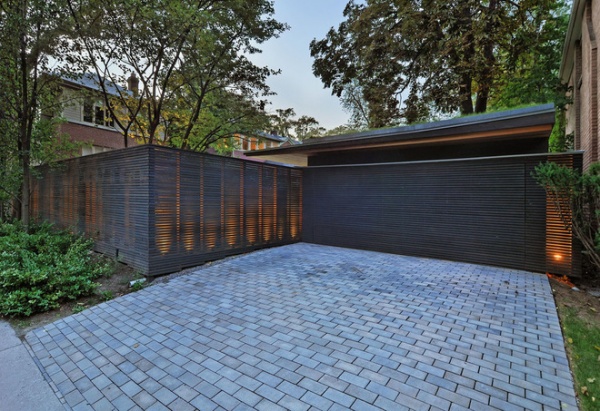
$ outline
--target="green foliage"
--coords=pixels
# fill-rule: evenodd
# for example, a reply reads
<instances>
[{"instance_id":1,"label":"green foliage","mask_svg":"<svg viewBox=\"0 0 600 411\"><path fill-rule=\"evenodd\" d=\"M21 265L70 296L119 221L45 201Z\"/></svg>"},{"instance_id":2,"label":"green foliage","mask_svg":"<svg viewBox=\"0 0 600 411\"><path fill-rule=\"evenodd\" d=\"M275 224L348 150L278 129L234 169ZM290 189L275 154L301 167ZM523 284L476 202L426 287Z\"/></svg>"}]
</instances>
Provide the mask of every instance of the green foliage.
<instances>
[{"instance_id":1,"label":"green foliage","mask_svg":"<svg viewBox=\"0 0 600 411\"><path fill-rule=\"evenodd\" d=\"M298 140L302 141L310 138L323 136L325 129L321 127L316 119L310 116L303 115L296 119L296 111L292 108L288 108L286 109L277 109L275 114L269 116L269 128L270 133L281 136L292 137Z\"/></svg>"},{"instance_id":2,"label":"green foliage","mask_svg":"<svg viewBox=\"0 0 600 411\"><path fill-rule=\"evenodd\" d=\"M46 74L52 72L59 73L61 69L54 67L54 60L57 56L57 50L70 26L69 19L64 17L68 4L63 0L2 0L0 6L0 88L0 221L5 220L12 216L21 216L26 226L29 216L29 181L31 164L40 164L69 152L71 148L61 145L56 132L55 121L48 117L60 112L59 102L55 78Z\"/></svg>"},{"instance_id":3,"label":"green foliage","mask_svg":"<svg viewBox=\"0 0 600 411\"><path fill-rule=\"evenodd\" d=\"M558 153L567 151L573 148L573 137L574 137L572 133L567 134L565 130L566 128L566 121L565 110L561 108L557 108L556 115L555 124L549 138L549 151Z\"/></svg>"},{"instance_id":4,"label":"green foliage","mask_svg":"<svg viewBox=\"0 0 600 411\"><path fill-rule=\"evenodd\" d=\"M515 33L513 41L516 47L528 46L520 53L512 52L508 49L502 57L509 63L506 71L500 72L489 103L495 108L501 109L523 104L541 104L552 101L561 109L565 107L566 88L560 83L559 72L562 59L562 47L569 21L570 1L556 0L551 2L538 0L540 7L539 11L532 13L525 23L536 30L519 30ZM527 39L523 36L533 36Z\"/></svg>"},{"instance_id":5,"label":"green foliage","mask_svg":"<svg viewBox=\"0 0 600 411\"><path fill-rule=\"evenodd\" d=\"M131 290L134 292L140 291L141 290L145 287L145 283L141 281L137 282L136 282L131 286Z\"/></svg>"},{"instance_id":6,"label":"green foliage","mask_svg":"<svg viewBox=\"0 0 600 411\"><path fill-rule=\"evenodd\" d=\"M577 312L573 309L568 309L563 307L559 307L559 311L561 315L561 320L564 336L567 341L567 345L571 359L571 365L575 379L575 384L577 393L580 400L580 406L582 411L588 411L597 410L600 399L600 328L588 323L577 316Z\"/></svg>"},{"instance_id":7,"label":"green foliage","mask_svg":"<svg viewBox=\"0 0 600 411\"><path fill-rule=\"evenodd\" d=\"M61 302L92 294L98 285L93 281L108 272L111 268L105 264L91 264L90 250L92 245L91 241L66 232L54 232L49 224L30 228L30 233L25 232L20 225L0 223L0 314L8 316L26 316L58 308Z\"/></svg>"},{"instance_id":8,"label":"green foliage","mask_svg":"<svg viewBox=\"0 0 600 411\"><path fill-rule=\"evenodd\" d=\"M397 123L402 119L409 123L421 121L437 113L451 113L458 110L465 114L486 112L488 105L504 106L552 100L555 93L561 46L565 34L568 12L563 0L490 0L421 1L411 0L368 0L359 2L351 0L343 13L346 19L336 29L332 28L323 40L312 40L310 47L314 60L313 71L333 93L352 106L351 113L362 121L366 119L370 128L379 128Z\"/></svg>"},{"instance_id":9,"label":"green foliage","mask_svg":"<svg viewBox=\"0 0 600 411\"><path fill-rule=\"evenodd\" d=\"M272 94L265 80L277 71L255 65L249 60L248 55L259 52L257 46L285 30L287 26L272 18L274 11L272 2L267 0L226 0L222 1L192 0L90 0L83 2L68 1L70 5L70 16L74 22L75 47L67 44L63 51L67 61L82 72L92 72L97 74L106 101L112 117L125 134L132 133L140 142L163 144L181 148L202 151L221 138L244 132L257 122L267 118L260 108L265 104L258 98ZM119 92L119 96L109 96L105 91L107 84L123 84L131 72L139 79L139 88L136 93Z\"/></svg>"},{"instance_id":10,"label":"green foliage","mask_svg":"<svg viewBox=\"0 0 600 411\"><path fill-rule=\"evenodd\" d=\"M73 314L75 314L79 313L83 311L87 308L85 304L81 303L77 303L72 309Z\"/></svg>"},{"instance_id":11,"label":"green foliage","mask_svg":"<svg viewBox=\"0 0 600 411\"><path fill-rule=\"evenodd\" d=\"M267 127L269 120L267 114L258 107L252 100L226 90L216 90L204 97L203 106L196 121L190 124L191 116L190 108L194 103L194 98L187 94L180 93L180 98L176 105L169 106L163 111L164 135L163 140L165 144L172 147L188 149L203 152L209 147L215 148L220 154L227 155L234 149L229 138L235 134L250 134Z\"/></svg>"},{"instance_id":12,"label":"green foliage","mask_svg":"<svg viewBox=\"0 0 600 411\"><path fill-rule=\"evenodd\" d=\"M585 173L551 162L538 165L535 169L533 176L540 185L544 188L554 204L565 227L573 233L582 243L584 252L596 269L600 271L600 163L594 163Z\"/></svg>"}]
</instances>

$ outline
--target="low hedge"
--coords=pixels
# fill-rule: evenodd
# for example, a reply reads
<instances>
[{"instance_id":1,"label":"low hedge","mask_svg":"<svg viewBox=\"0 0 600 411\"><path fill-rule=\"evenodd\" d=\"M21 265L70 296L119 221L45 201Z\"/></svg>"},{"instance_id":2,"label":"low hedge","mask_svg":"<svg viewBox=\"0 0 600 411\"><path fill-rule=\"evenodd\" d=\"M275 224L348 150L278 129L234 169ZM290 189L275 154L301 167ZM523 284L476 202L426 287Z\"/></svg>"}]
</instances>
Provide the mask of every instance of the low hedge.
<instances>
[{"instance_id":1,"label":"low hedge","mask_svg":"<svg viewBox=\"0 0 600 411\"><path fill-rule=\"evenodd\" d=\"M94 293L98 285L94 280L111 272L111 266L105 262L92 261L92 241L65 231L56 231L48 224L31 227L27 232L18 224L0 223L0 314L7 316L29 316L35 313L48 311L59 307L61 303Z\"/></svg>"}]
</instances>

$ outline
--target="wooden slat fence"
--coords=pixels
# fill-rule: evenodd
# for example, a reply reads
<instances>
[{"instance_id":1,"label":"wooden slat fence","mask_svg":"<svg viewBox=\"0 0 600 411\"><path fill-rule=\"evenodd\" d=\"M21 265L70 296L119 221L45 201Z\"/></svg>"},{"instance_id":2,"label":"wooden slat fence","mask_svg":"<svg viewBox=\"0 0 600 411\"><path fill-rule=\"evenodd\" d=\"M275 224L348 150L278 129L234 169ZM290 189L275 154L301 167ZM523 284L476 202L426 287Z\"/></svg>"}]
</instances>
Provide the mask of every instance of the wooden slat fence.
<instances>
[{"instance_id":1,"label":"wooden slat fence","mask_svg":"<svg viewBox=\"0 0 600 411\"><path fill-rule=\"evenodd\" d=\"M33 185L32 207L35 216L87 234L95 239L97 251L114 256L149 276L164 274L237 253L299 241L485 264L559 274L580 275L580 246L563 225L551 203L531 176L534 167L542 161L554 161L576 168L581 167L581 154L511 156L470 159L340 166L323 166L298 169L152 146L142 146L64 161L54 169L42 167Z\"/></svg>"},{"instance_id":2,"label":"wooden slat fence","mask_svg":"<svg viewBox=\"0 0 600 411\"><path fill-rule=\"evenodd\" d=\"M580 275L580 246L557 217L555 208L547 201L545 192L530 175L539 162L556 161L577 168L581 166L581 153L557 155L534 155L361 165L308 167L304 171L304 212L303 241L321 244L468 262L558 274Z\"/></svg>"},{"instance_id":3,"label":"wooden slat fence","mask_svg":"<svg viewBox=\"0 0 600 411\"><path fill-rule=\"evenodd\" d=\"M41 167L37 170L40 177L33 182L32 210L34 217L53 222L59 227L70 228L95 238L97 251L113 256L150 276L172 272L225 256L270 246L292 243L300 240L302 221L302 170L154 146L142 146L73 159L59 163L57 168Z\"/></svg>"}]
</instances>

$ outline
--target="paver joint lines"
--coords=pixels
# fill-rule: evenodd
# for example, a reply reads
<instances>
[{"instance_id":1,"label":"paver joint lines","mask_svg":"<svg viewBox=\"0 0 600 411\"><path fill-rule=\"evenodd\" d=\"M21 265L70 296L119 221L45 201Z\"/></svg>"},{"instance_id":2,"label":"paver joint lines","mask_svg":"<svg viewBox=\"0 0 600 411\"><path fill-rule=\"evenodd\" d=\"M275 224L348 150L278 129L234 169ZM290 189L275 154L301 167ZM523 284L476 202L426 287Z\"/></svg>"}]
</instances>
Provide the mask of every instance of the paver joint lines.
<instances>
[{"instance_id":1,"label":"paver joint lines","mask_svg":"<svg viewBox=\"0 0 600 411\"><path fill-rule=\"evenodd\" d=\"M521 271L299 243L261 251L207 266L193 273L102 304L29 333L26 339L42 367L72 409L202 409L329 410L450 409L578 409L550 287L545 276Z\"/></svg>"}]
</instances>

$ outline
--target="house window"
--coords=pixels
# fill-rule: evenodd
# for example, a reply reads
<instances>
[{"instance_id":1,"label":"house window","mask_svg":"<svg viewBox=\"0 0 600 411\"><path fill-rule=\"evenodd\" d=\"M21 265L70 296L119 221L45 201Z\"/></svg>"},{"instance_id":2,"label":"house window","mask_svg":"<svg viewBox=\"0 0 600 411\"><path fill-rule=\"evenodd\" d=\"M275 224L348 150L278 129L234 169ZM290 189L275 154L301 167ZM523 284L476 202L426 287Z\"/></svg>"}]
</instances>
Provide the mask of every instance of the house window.
<instances>
[{"instance_id":1,"label":"house window","mask_svg":"<svg viewBox=\"0 0 600 411\"><path fill-rule=\"evenodd\" d=\"M104 125L104 112L103 108L99 106L95 106L94 108L95 110L94 123L100 125Z\"/></svg>"},{"instance_id":2,"label":"house window","mask_svg":"<svg viewBox=\"0 0 600 411\"><path fill-rule=\"evenodd\" d=\"M85 99L83 107L83 121L86 122L92 123L94 118L94 105L92 100L90 99Z\"/></svg>"},{"instance_id":3,"label":"house window","mask_svg":"<svg viewBox=\"0 0 600 411\"><path fill-rule=\"evenodd\" d=\"M109 110L100 102L97 102L91 99L85 99L83 107L83 121L86 122L110 127L114 127L114 120L111 118Z\"/></svg>"}]
</instances>

